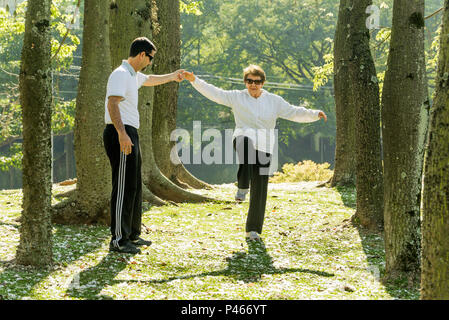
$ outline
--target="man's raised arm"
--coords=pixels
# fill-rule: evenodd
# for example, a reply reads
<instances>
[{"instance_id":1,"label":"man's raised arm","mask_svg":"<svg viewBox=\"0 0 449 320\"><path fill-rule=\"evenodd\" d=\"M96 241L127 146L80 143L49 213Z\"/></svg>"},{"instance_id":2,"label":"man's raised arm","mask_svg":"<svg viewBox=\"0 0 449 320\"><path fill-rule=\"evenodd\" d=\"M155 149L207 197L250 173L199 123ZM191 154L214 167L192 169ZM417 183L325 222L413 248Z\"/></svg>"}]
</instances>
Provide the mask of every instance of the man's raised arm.
<instances>
[{"instance_id":1,"label":"man's raised arm","mask_svg":"<svg viewBox=\"0 0 449 320\"><path fill-rule=\"evenodd\" d=\"M182 73L183 75L184 70L178 70L174 72L169 74L161 75L148 75L147 79L143 84L143 86L155 86L164 84L172 81L181 82L183 79Z\"/></svg>"}]
</instances>

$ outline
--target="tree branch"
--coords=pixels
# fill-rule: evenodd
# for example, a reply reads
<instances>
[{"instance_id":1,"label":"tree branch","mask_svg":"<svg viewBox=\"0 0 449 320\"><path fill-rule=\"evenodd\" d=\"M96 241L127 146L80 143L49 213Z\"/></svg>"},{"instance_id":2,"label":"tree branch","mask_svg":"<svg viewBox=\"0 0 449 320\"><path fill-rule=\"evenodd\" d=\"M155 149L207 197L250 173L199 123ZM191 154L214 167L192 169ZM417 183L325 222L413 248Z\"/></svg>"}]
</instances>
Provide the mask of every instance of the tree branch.
<instances>
[{"instance_id":1,"label":"tree branch","mask_svg":"<svg viewBox=\"0 0 449 320\"><path fill-rule=\"evenodd\" d=\"M67 27L66 33L61 41L59 46L56 52L55 53L51 58L52 61L57 55L61 49L71 29L71 27L75 22L76 16L76 12L77 12L76 10L71 21L70 27ZM77 5L77 10L79 10L80 6L80 4L81 0L78 0Z\"/></svg>"},{"instance_id":2,"label":"tree branch","mask_svg":"<svg viewBox=\"0 0 449 320\"><path fill-rule=\"evenodd\" d=\"M442 11L444 8L445 7L441 7L441 8L437 10L428 16L424 18L425 20L430 18Z\"/></svg>"}]
</instances>

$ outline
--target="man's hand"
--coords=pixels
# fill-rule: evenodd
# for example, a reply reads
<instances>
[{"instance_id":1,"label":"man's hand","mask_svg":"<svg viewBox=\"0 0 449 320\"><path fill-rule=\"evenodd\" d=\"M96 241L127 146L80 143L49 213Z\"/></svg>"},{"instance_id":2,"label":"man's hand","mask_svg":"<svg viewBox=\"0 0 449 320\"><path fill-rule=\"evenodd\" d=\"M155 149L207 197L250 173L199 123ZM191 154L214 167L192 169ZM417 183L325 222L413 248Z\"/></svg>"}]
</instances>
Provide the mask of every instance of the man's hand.
<instances>
[{"instance_id":1,"label":"man's hand","mask_svg":"<svg viewBox=\"0 0 449 320\"><path fill-rule=\"evenodd\" d=\"M190 81L191 82L195 81L195 77L193 73L193 72L184 71L183 74L184 79L186 79Z\"/></svg>"},{"instance_id":2,"label":"man's hand","mask_svg":"<svg viewBox=\"0 0 449 320\"><path fill-rule=\"evenodd\" d=\"M327 117L325 113L321 111L320 111L318 115L319 119L324 119L325 122L327 122Z\"/></svg>"},{"instance_id":3,"label":"man's hand","mask_svg":"<svg viewBox=\"0 0 449 320\"><path fill-rule=\"evenodd\" d=\"M134 146L130 138L127 134L126 131L123 131L118 134L120 146L120 151L124 153L126 154L124 155L129 155L132 151L132 146Z\"/></svg>"},{"instance_id":4,"label":"man's hand","mask_svg":"<svg viewBox=\"0 0 449 320\"><path fill-rule=\"evenodd\" d=\"M184 72L186 71L183 69L179 69L181 70L178 70L174 72L173 73L173 81L180 82L184 80L183 73Z\"/></svg>"}]
</instances>

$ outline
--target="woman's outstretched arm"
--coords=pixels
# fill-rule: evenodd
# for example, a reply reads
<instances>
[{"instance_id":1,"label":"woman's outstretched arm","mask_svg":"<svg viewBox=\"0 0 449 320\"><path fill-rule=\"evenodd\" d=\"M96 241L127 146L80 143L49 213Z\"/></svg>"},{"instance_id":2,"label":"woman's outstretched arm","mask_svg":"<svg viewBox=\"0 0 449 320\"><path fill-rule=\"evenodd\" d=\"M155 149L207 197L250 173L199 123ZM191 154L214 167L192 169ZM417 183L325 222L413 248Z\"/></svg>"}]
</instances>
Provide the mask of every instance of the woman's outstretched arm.
<instances>
[{"instance_id":1,"label":"woman's outstretched arm","mask_svg":"<svg viewBox=\"0 0 449 320\"><path fill-rule=\"evenodd\" d=\"M204 96L210 100L215 102L232 108L233 104L234 98L239 91L231 90L225 90L216 87L195 76L193 72L183 71L183 77L187 80L189 80L193 87Z\"/></svg>"}]
</instances>

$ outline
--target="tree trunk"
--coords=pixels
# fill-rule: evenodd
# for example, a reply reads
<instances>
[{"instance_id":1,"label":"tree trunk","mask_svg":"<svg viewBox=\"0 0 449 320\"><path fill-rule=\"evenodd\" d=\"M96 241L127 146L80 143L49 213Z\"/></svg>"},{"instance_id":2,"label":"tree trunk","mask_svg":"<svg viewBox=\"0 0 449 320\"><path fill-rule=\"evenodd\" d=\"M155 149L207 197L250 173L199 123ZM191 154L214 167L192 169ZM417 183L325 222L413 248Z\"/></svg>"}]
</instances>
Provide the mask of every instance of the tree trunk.
<instances>
[{"instance_id":1,"label":"tree trunk","mask_svg":"<svg viewBox=\"0 0 449 320\"><path fill-rule=\"evenodd\" d=\"M51 114L52 94L51 71L51 38L50 29L51 21L50 0L29 0L27 6L24 41L22 51L20 76L19 80L20 90L20 100L22 108L23 120L23 208L20 229L20 241L16 255L17 262L24 265L43 266L52 264L51 194L52 187L51 174Z\"/></svg>"},{"instance_id":2,"label":"tree trunk","mask_svg":"<svg viewBox=\"0 0 449 320\"><path fill-rule=\"evenodd\" d=\"M440 38L440 44L439 61L436 84L437 84L434 103L432 110L428 149L426 154L424 180L422 210L422 248L421 299L449 300L449 213L448 209L449 189L449 82L449 38L445 35L449 34L449 0L445 0L442 31Z\"/></svg>"},{"instance_id":3,"label":"tree trunk","mask_svg":"<svg viewBox=\"0 0 449 320\"><path fill-rule=\"evenodd\" d=\"M383 177L381 155L380 112L379 89L376 72L370 49L370 38L369 31L366 26L366 20L368 16L365 12L366 8L372 4L372 0L359 0L353 2L351 13L350 34L350 43L352 54L350 65L350 74L355 105L356 139L356 170L357 208L354 217L366 228L372 231L379 231L383 229Z\"/></svg>"},{"instance_id":4,"label":"tree trunk","mask_svg":"<svg viewBox=\"0 0 449 320\"><path fill-rule=\"evenodd\" d=\"M77 172L77 185L75 195L71 200L62 203L55 207L54 221L59 223L86 224L98 223L103 224L110 224L111 169L103 144L104 116L104 98L108 79L111 69L109 46L109 0L101 0L97 1L85 1L84 8L84 19L82 65L80 75L76 105L75 128L75 153Z\"/></svg>"},{"instance_id":5,"label":"tree trunk","mask_svg":"<svg viewBox=\"0 0 449 320\"><path fill-rule=\"evenodd\" d=\"M163 174L173 182L182 187L186 187L186 185L197 188L211 188L211 186L192 176L182 164L174 164L170 158L170 153L175 144L170 138L171 132L176 129L176 122L178 91L179 84L175 82L171 82L164 85L155 87L154 105L153 112L153 148L158 151L155 154L156 163ZM154 65L153 69L156 74L163 74L170 73L180 68L180 23L179 0L156 0L158 11L158 22L161 28L159 32L153 32L153 38L158 51L154 61Z\"/></svg>"},{"instance_id":6,"label":"tree trunk","mask_svg":"<svg viewBox=\"0 0 449 320\"><path fill-rule=\"evenodd\" d=\"M140 134L142 138L140 140L143 160L142 177L143 182L151 192L165 200L170 200L176 202L196 202L211 201L212 199L182 189L164 176L156 164L154 157L154 151L152 141L152 120L153 114L151 106L151 101L147 101L144 107L139 109L141 125Z\"/></svg>"},{"instance_id":7,"label":"tree trunk","mask_svg":"<svg viewBox=\"0 0 449 320\"><path fill-rule=\"evenodd\" d=\"M336 139L335 160L334 173L330 183L332 187L339 185L350 185L355 186L356 176L356 172L355 123L355 109L353 93L350 89L352 85L349 73L349 63L351 56L351 52L348 40L351 14L352 0L340 0L340 5L337 25L335 34L334 51L334 84L336 115Z\"/></svg>"},{"instance_id":8,"label":"tree trunk","mask_svg":"<svg viewBox=\"0 0 449 320\"><path fill-rule=\"evenodd\" d=\"M181 201L206 201L208 198L188 192L176 186L162 174L156 164L153 153L152 140L152 128L153 105L154 87L144 87L139 90L139 104L140 126L139 130L142 158L142 178L144 186L143 198L144 200L157 205L165 204L164 199L180 202ZM111 53L113 69L120 65L122 60L127 58L129 54L129 48L133 40L140 36L145 36L151 40L152 34L151 30L156 28L156 21L153 21L154 17L154 0L132 0L122 1L115 2L111 7L111 25L110 29ZM157 57L161 52L159 47Z\"/></svg>"},{"instance_id":9,"label":"tree trunk","mask_svg":"<svg viewBox=\"0 0 449 320\"><path fill-rule=\"evenodd\" d=\"M428 111L429 105L425 72L426 68L424 52L424 0L395 0L393 8L393 20L387 73L386 71L382 100L382 130L384 153L384 208L385 230L386 278L395 278L404 272L410 272L409 276L413 276L419 271L420 263L420 208L422 168L425 138L428 125Z\"/></svg>"}]
</instances>

